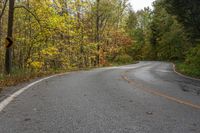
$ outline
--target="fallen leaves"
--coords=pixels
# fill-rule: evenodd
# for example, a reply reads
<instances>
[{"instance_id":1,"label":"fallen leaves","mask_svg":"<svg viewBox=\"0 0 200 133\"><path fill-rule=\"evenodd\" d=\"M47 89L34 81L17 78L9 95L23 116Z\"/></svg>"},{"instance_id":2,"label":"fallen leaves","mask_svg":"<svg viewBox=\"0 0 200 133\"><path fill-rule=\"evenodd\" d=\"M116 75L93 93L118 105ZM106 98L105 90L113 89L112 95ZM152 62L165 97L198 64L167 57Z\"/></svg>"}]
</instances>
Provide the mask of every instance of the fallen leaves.
<instances>
[{"instance_id":1,"label":"fallen leaves","mask_svg":"<svg viewBox=\"0 0 200 133\"><path fill-rule=\"evenodd\" d=\"M13 75L5 76L4 78L0 79L0 93L2 89L9 86L14 86L20 83L22 83L30 81L32 79L33 79L46 76L58 73L61 73L59 72L42 72L38 73L27 74L19 75Z\"/></svg>"}]
</instances>

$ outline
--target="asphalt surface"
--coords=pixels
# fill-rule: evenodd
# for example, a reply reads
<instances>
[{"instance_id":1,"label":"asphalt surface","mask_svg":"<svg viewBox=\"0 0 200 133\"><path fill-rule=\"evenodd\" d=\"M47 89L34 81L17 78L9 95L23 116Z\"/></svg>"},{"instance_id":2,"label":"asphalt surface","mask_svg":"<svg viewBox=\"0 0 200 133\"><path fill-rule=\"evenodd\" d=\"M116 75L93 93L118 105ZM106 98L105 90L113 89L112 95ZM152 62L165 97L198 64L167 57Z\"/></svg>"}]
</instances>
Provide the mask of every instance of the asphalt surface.
<instances>
[{"instance_id":1,"label":"asphalt surface","mask_svg":"<svg viewBox=\"0 0 200 133\"><path fill-rule=\"evenodd\" d=\"M39 83L31 87L16 98L5 108L0 113L0 133L200 133L200 82L182 77L173 72L172 65L171 63L161 62L141 62L137 64L117 67L100 68L88 71L73 72L62 76L58 76Z\"/></svg>"}]
</instances>

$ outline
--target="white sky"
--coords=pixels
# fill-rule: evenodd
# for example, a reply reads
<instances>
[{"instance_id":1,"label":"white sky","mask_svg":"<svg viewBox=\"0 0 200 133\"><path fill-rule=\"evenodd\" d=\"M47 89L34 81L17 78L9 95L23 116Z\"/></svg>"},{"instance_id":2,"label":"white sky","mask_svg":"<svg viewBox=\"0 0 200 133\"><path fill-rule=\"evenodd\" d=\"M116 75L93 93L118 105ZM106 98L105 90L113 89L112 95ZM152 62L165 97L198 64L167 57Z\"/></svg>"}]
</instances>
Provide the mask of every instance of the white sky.
<instances>
[{"instance_id":1,"label":"white sky","mask_svg":"<svg viewBox=\"0 0 200 133\"><path fill-rule=\"evenodd\" d=\"M130 2L132 6L135 11L143 9L144 7L148 7L148 5L151 9L152 7L152 2L156 0L129 0L129 2Z\"/></svg>"}]
</instances>

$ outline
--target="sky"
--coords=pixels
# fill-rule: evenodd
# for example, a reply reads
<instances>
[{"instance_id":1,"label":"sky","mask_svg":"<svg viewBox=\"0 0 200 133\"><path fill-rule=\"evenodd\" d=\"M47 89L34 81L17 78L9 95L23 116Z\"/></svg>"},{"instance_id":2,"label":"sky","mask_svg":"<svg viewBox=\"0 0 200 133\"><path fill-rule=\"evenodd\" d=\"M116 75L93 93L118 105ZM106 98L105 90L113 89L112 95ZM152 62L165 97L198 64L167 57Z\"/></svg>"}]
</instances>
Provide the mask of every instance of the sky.
<instances>
[{"instance_id":1,"label":"sky","mask_svg":"<svg viewBox=\"0 0 200 133\"><path fill-rule=\"evenodd\" d=\"M143 9L144 7L148 7L148 5L151 9L152 7L152 2L156 0L129 0L129 2L130 2L132 6L135 11Z\"/></svg>"}]
</instances>

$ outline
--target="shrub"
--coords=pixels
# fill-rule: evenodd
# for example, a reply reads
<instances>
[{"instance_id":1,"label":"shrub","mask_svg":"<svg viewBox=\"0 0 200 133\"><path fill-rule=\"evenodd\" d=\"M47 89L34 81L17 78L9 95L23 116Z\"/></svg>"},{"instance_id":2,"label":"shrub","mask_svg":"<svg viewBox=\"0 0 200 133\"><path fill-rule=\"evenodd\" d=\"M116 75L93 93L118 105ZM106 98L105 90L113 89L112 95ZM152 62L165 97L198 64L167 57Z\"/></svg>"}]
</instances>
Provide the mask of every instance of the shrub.
<instances>
[{"instance_id":1,"label":"shrub","mask_svg":"<svg viewBox=\"0 0 200 133\"><path fill-rule=\"evenodd\" d=\"M186 57L185 63L190 65L200 67L200 45L197 45L199 46L190 49L187 54Z\"/></svg>"},{"instance_id":2,"label":"shrub","mask_svg":"<svg viewBox=\"0 0 200 133\"><path fill-rule=\"evenodd\" d=\"M114 62L119 63L117 64L121 64L132 63L133 61L132 57L126 54L122 55L118 55L115 59Z\"/></svg>"}]
</instances>

